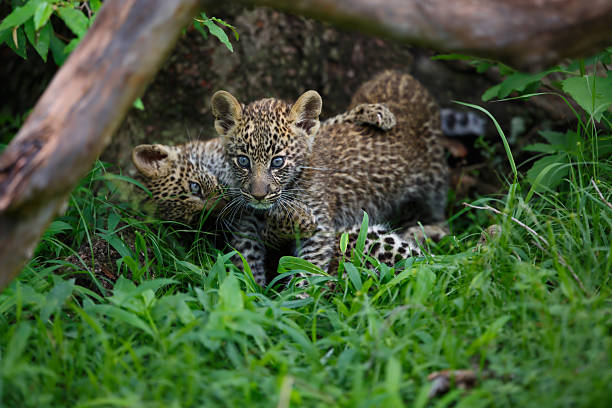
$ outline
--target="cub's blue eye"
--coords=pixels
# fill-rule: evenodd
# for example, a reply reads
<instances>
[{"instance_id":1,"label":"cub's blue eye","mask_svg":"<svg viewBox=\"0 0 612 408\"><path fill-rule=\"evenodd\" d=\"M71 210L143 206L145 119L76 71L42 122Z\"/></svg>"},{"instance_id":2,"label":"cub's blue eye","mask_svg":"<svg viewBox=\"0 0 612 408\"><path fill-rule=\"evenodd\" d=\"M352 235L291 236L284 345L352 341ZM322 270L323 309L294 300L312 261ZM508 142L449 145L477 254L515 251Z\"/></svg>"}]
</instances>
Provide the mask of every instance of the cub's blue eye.
<instances>
[{"instance_id":1,"label":"cub's blue eye","mask_svg":"<svg viewBox=\"0 0 612 408\"><path fill-rule=\"evenodd\" d=\"M201 188L200 184L194 181L190 181L189 183L189 187L192 194L197 195L201 195Z\"/></svg>"},{"instance_id":2,"label":"cub's blue eye","mask_svg":"<svg viewBox=\"0 0 612 408\"><path fill-rule=\"evenodd\" d=\"M238 156L237 159L238 164L242 167L245 168L249 168L250 166L250 161L248 157L244 156Z\"/></svg>"},{"instance_id":3,"label":"cub's blue eye","mask_svg":"<svg viewBox=\"0 0 612 408\"><path fill-rule=\"evenodd\" d=\"M285 158L281 156L276 156L278 157L274 157L271 162L271 168L278 168L282 167L285 161Z\"/></svg>"}]
</instances>

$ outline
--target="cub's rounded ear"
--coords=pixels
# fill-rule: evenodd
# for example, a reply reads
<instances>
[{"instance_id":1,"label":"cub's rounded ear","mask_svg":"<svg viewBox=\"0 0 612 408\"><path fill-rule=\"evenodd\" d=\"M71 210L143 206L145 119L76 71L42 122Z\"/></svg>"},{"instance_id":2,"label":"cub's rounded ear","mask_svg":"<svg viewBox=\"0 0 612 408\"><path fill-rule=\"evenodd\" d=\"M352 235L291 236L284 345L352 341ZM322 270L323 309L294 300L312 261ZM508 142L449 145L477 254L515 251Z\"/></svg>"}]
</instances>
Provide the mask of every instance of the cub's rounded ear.
<instances>
[{"instance_id":1,"label":"cub's rounded ear","mask_svg":"<svg viewBox=\"0 0 612 408\"><path fill-rule=\"evenodd\" d=\"M290 122L294 122L295 126L304 130L310 135L314 135L320 126L318 118L321 112L322 106L322 100L320 95L314 90L309 90L300 96L297 101L293 105L289 117Z\"/></svg>"},{"instance_id":2,"label":"cub's rounded ear","mask_svg":"<svg viewBox=\"0 0 612 408\"><path fill-rule=\"evenodd\" d=\"M144 144L135 147L132 152L132 161L139 172L147 178L155 178L165 176L168 172L172 160L176 159L177 155L175 151L172 147L158 144L152 145Z\"/></svg>"},{"instance_id":3,"label":"cub's rounded ear","mask_svg":"<svg viewBox=\"0 0 612 408\"><path fill-rule=\"evenodd\" d=\"M238 122L242 116L242 107L236 98L227 91L217 91L213 96L211 102L212 108L212 112L215 118L215 128L220 135L225 136Z\"/></svg>"}]
</instances>

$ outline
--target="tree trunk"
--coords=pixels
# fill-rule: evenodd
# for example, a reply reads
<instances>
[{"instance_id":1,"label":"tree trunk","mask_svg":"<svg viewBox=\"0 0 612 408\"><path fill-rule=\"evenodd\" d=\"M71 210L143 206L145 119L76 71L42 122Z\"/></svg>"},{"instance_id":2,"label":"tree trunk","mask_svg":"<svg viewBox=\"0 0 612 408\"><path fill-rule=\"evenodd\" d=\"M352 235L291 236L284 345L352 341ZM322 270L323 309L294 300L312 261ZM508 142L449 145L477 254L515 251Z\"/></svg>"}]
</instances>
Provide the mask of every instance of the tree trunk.
<instances>
[{"instance_id":1,"label":"tree trunk","mask_svg":"<svg viewBox=\"0 0 612 408\"><path fill-rule=\"evenodd\" d=\"M612 1L608 0L387 0L252 0L248 2L320 19L352 29L388 36L414 44L420 44L441 51L458 52L495 59L524 70L538 70L568 57L586 56L612 44Z\"/></svg>"},{"instance_id":2,"label":"tree trunk","mask_svg":"<svg viewBox=\"0 0 612 408\"><path fill-rule=\"evenodd\" d=\"M181 30L202 6L199 0L168 1L164 0L108 0L104 4L94 24L82 42L58 72L19 132L0 157L0 287L6 286L31 256L38 240L49 223L61 210L69 193L103 150L135 99L140 96L163 62L177 40Z\"/></svg>"}]
</instances>

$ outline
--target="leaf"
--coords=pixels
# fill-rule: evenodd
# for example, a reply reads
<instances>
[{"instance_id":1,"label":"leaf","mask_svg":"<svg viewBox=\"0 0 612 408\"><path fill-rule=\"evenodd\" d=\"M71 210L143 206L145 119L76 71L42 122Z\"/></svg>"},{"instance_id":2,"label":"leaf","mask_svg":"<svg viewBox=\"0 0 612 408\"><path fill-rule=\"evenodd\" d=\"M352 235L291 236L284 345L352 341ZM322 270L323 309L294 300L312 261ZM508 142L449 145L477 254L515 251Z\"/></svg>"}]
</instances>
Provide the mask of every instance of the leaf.
<instances>
[{"instance_id":1,"label":"leaf","mask_svg":"<svg viewBox=\"0 0 612 408\"><path fill-rule=\"evenodd\" d=\"M541 158L534 163L532 167L527 173L527 179L532 186L532 190L539 192L549 189L553 189L557 187L565 177L567 177L569 170L567 156L564 152L559 154L549 155Z\"/></svg>"},{"instance_id":2,"label":"leaf","mask_svg":"<svg viewBox=\"0 0 612 408\"><path fill-rule=\"evenodd\" d=\"M44 2L39 5L36 9L34 15L33 21L35 30L37 31L46 24L50 17L53 12L53 7L51 4Z\"/></svg>"},{"instance_id":3,"label":"leaf","mask_svg":"<svg viewBox=\"0 0 612 408\"><path fill-rule=\"evenodd\" d=\"M26 38L23 27L16 27L14 30L3 33L0 39L8 45L16 54L25 59L27 59L26 44Z\"/></svg>"},{"instance_id":4,"label":"leaf","mask_svg":"<svg viewBox=\"0 0 612 408\"><path fill-rule=\"evenodd\" d=\"M66 230L72 230L73 228L71 225L63 221L53 221L49 226L45 232L45 236L49 237Z\"/></svg>"},{"instance_id":5,"label":"leaf","mask_svg":"<svg viewBox=\"0 0 612 408\"><path fill-rule=\"evenodd\" d=\"M279 261L278 271L281 273L292 271L303 271L310 275L314 274L319 275L327 275L321 269L309 262L303 259L295 257L289 256L283 256Z\"/></svg>"},{"instance_id":6,"label":"leaf","mask_svg":"<svg viewBox=\"0 0 612 408\"><path fill-rule=\"evenodd\" d=\"M221 303L224 309L230 311L239 311L243 310L244 306L242 296L242 292L240 289L238 281L234 275L230 273L227 277L223 282L219 290L219 294Z\"/></svg>"},{"instance_id":7,"label":"leaf","mask_svg":"<svg viewBox=\"0 0 612 408\"><path fill-rule=\"evenodd\" d=\"M41 311L41 321L46 322L52 314L60 309L73 292L75 281L74 279L71 279L67 281L62 281L55 285L48 294L45 305Z\"/></svg>"},{"instance_id":8,"label":"leaf","mask_svg":"<svg viewBox=\"0 0 612 408\"><path fill-rule=\"evenodd\" d=\"M58 13L60 17L66 24L75 35L80 38L84 36L87 30L89 23L89 21L85 15L79 10L73 8L67 7L62 7L64 8L59 8Z\"/></svg>"},{"instance_id":9,"label":"leaf","mask_svg":"<svg viewBox=\"0 0 612 408\"><path fill-rule=\"evenodd\" d=\"M488 101L494 98L498 95L501 88L501 84L498 84L486 90L483 94L481 98L484 101Z\"/></svg>"},{"instance_id":10,"label":"leaf","mask_svg":"<svg viewBox=\"0 0 612 408\"><path fill-rule=\"evenodd\" d=\"M355 250L356 254L360 257L364 254L365 243L367 236L368 226L369 222L369 218L368 214L364 211L362 222L358 237L355 246Z\"/></svg>"},{"instance_id":11,"label":"leaf","mask_svg":"<svg viewBox=\"0 0 612 408\"><path fill-rule=\"evenodd\" d=\"M35 12L38 7L42 2L42 0L30 0L20 7L16 7L0 24L0 31L4 30L21 25L33 16Z\"/></svg>"},{"instance_id":12,"label":"leaf","mask_svg":"<svg viewBox=\"0 0 612 408\"><path fill-rule=\"evenodd\" d=\"M95 13L100 9L101 5L101 0L90 0L89 3L92 11Z\"/></svg>"},{"instance_id":13,"label":"leaf","mask_svg":"<svg viewBox=\"0 0 612 408\"><path fill-rule=\"evenodd\" d=\"M132 255L131 252L120 237L116 235L113 231L108 232L100 234L100 237L113 247L122 257L129 257Z\"/></svg>"},{"instance_id":14,"label":"leaf","mask_svg":"<svg viewBox=\"0 0 612 408\"><path fill-rule=\"evenodd\" d=\"M551 73L560 71L558 67L555 67L548 70L533 74L529 74L521 72L516 72L510 75L502 82L486 91L485 92L482 97L482 101L487 101L495 97L500 98L504 98L514 91L521 92L525 91L530 86L539 82L542 78Z\"/></svg>"},{"instance_id":15,"label":"leaf","mask_svg":"<svg viewBox=\"0 0 612 408\"><path fill-rule=\"evenodd\" d=\"M496 338L503 327L510 319L510 316L504 315L495 320L493 323L488 326L487 330L468 347L467 352L470 355L477 351L480 348L485 346L490 343Z\"/></svg>"},{"instance_id":16,"label":"leaf","mask_svg":"<svg viewBox=\"0 0 612 408\"><path fill-rule=\"evenodd\" d=\"M427 299L430 298L431 293L436 279L436 275L432 270L428 269L419 269L416 275L416 278L414 296L414 300L419 303L425 304Z\"/></svg>"},{"instance_id":17,"label":"leaf","mask_svg":"<svg viewBox=\"0 0 612 408\"><path fill-rule=\"evenodd\" d=\"M474 58L473 56L462 54L453 53L451 54L444 54L438 55L431 57L431 60L473 60Z\"/></svg>"},{"instance_id":18,"label":"leaf","mask_svg":"<svg viewBox=\"0 0 612 408\"><path fill-rule=\"evenodd\" d=\"M39 32L38 38L36 43L34 47L45 63L47 61L47 57L49 49L52 31L51 26L46 24Z\"/></svg>"},{"instance_id":19,"label":"leaf","mask_svg":"<svg viewBox=\"0 0 612 408\"><path fill-rule=\"evenodd\" d=\"M80 42L81 38L77 38L79 37L75 38L74 38L65 46L64 51L64 52L66 55L67 56L77 47Z\"/></svg>"},{"instance_id":20,"label":"leaf","mask_svg":"<svg viewBox=\"0 0 612 408\"><path fill-rule=\"evenodd\" d=\"M66 59L67 55L65 51L66 45L58 38L54 35L51 35L50 43L50 47L54 61L58 66L62 65Z\"/></svg>"},{"instance_id":21,"label":"leaf","mask_svg":"<svg viewBox=\"0 0 612 408\"><path fill-rule=\"evenodd\" d=\"M528 145L523 148L524 151L539 152L543 153L552 154L557 152L560 150L555 146L550 144L544 143L536 143L534 144Z\"/></svg>"},{"instance_id":22,"label":"leaf","mask_svg":"<svg viewBox=\"0 0 612 408\"><path fill-rule=\"evenodd\" d=\"M142 111L144 110L144 106L142 101L141 98L137 98L133 103L133 107L137 109Z\"/></svg>"},{"instance_id":23,"label":"leaf","mask_svg":"<svg viewBox=\"0 0 612 408\"><path fill-rule=\"evenodd\" d=\"M567 93L591 116L599 123L603 114L612 104L612 76L603 77L589 76L579 77L571 77L562 81L562 89Z\"/></svg>"},{"instance_id":24,"label":"leaf","mask_svg":"<svg viewBox=\"0 0 612 408\"><path fill-rule=\"evenodd\" d=\"M23 353L23 351L28 344L28 339L31 335L32 329L30 322L20 322L11 337L6 348L1 362L5 372L15 365L17 360Z\"/></svg>"},{"instance_id":25,"label":"leaf","mask_svg":"<svg viewBox=\"0 0 612 408\"><path fill-rule=\"evenodd\" d=\"M343 232L340 239L340 244L339 244L342 255L343 254L346 252L348 244L348 234L347 232Z\"/></svg>"},{"instance_id":26,"label":"leaf","mask_svg":"<svg viewBox=\"0 0 612 408\"><path fill-rule=\"evenodd\" d=\"M237 29L232 25L226 22L225 21L215 17L211 17L211 21L212 20L227 27L231 29L237 41L239 40L239 35Z\"/></svg>"},{"instance_id":27,"label":"leaf","mask_svg":"<svg viewBox=\"0 0 612 408\"><path fill-rule=\"evenodd\" d=\"M198 21L208 28L209 32L214 36L218 38L232 53L233 51L233 47L230 42L228 37L221 27L218 26L202 12L202 20L195 20Z\"/></svg>"},{"instance_id":28,"label":"leaf","mask_svg":"<svg viewBox=\"0 0 612 408\"><path fill-rule=\"evenodd\" d=\"M204 29L202 24L200 21L196 20L194 20L194 26L206 40L208 37L208 35Z\"/></svg>"},{"instance_id":29,"label":"leaf","mask_svg":"<svg viewBox=\"0 0 612 408\"><path fill-rule=\"evenodd\" d=\"M349 262L345 262L344 265L345 270L352 284L355 288L357 290L361 290L362 286L362 283L360 274L356 267L351 263Z\"/></svg>"},{"instance_id":30,"label":"leaf","mask_svg":"<svg viewBox=\"0 0 612 408\"><path fill-rule=\"evenodd\" d=\"M116 306L112 305L102 305L96 305L95 310L98 312L113 318L118 321L122 322L139 329L143 331L152 337L154 337L154 333L147 323L137 316L135 313L126 311Z\"/></svg>"}]
</instances>

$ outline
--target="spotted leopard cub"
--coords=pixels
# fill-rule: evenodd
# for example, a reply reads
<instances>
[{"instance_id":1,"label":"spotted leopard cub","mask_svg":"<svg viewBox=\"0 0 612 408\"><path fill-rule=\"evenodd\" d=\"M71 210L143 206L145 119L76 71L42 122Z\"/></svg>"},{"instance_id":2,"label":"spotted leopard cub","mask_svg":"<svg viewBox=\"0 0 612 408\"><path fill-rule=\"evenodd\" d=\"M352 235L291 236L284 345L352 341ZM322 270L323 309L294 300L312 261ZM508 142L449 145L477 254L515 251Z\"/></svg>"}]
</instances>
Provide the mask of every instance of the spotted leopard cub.
<instances>
[{"instance_id":1,"label":"spotted leopard cub","mask_svg":"<svg viewBox=\"0 0 612 408\"><path fill-rule=\"evenodd\" d=\"M209 222L203 226L216 230L220 221L225 222L232 218L232 211L224 211L232 207L227 194L230 170L224 157L224 148L220 138L203 141L192 141L181 145L171 146L156 144L146 144L135 147L132 152L132 160L144 183L152 194L152 200L156 207L158 216L164 219L186 223L196 228L200 227L199 221L203 213L207 213ZM292 205L290 211L279 211L273 215L274 222L268 223L261 231L261 235L247 235L233 234L230 244L233 248L237 248L245 257L250 265L254 265L253 271L258 284L265 284L264 270L256 267L269 248L276 248L295 238L297 233L307 236L311 236L315 228L314 216L309 209L298 205ZM385 107L378 104L369 104L365 106L360 106L323 122L322 127L343 122L359 124L361 126L379 126L390 127L395 121L394 115ZM248 230L249 225L260 227L261 221L257 214L247 211L242 217L234 220L238 230ZM352 245L358 231L347 230L352 239L348 242ZM236 263L240 268L242 260L236 257ZM371 227L372 232L377 232Z\"/></svg>"},{"instance_id":2,"label":"spotted leopard cub","mask_svg":"<svg viewBox=\"0 0 612 408\"><path fill-rule=\"evenodd\" d=\"M223 146L217 138L209 141L197 141L175 146L156 144L151 145L147 144L136 146L132 152L132 161L150 192L158 214L163 219L183 222L193 226L198 226L198 222L203 212L207 212L214 217L218 216L221 209L228 203L225 199L225 190L229 180L227 176L229 169L223 158Z\"/></svg>"},{"instance_id":3,"label":"spotted leopard cub","mask_svg":"<svg viewBox=\"0 0 612 408\"><path fill-rule=\"evenodd\" d=\"M348 123L337 123L321 128L318 118L322 107L321 97L314 91L307 91L292 105L276 99L265 99L243 106L229 93L221 91L213 95L212 104L216 130L224 138L226 158L231 167L232 185L242 206L253 208L265 213L267 225L279 225L281 238L284 233L282 224L275 221L276 214L296 204L311 209L317 226L312 236L303 240L297 254L326 271L332 265L337 247L336 237L338 232L360 225L362 210L366 211L376 225L404 215L404 208L420 208L419 212L410 215L424 223L438 223L443 221L447 186L447 169L440 140L440 119L438 107L426 89L411 76L388 70L364 84L356 93L351 104L352 108L362 104L381 103L394 114L397 123L388 133L376 128ZM388 233L380 227L378 242ZM250 225L248 233L257 233L257 225ZM413 245L409 242L405 251L413 252ZM394 243L402 237L391 234ZM274 228L268 228L267 234L274 235ZM419 205L407 207L410 203Z\"/></svg>"},{"instance_id":4,"label":"spotted leopard cub","mask_svg":"<svg viewBox=\"0 0 612 408\"><path fill-rule=\"evenodd\" d=\"M175 146L156 144L145 144L134 147L131 155L132 161L150 192L158 214L163 219L183 222L196 227L203 212L207 212L213 218L229 214L221 212L228 204L226 191L231 180L230 167L224 156L224 148L221 137L203 141L198 140ZM333 117L322 123L323 128L331 124L346 123L353 123L363 126L373 126L387 131L395 125L395 117L391 111L382 104L373 103L360 105L346 112ZM274 219L277 224L270 223L268 227L278 233L281 228L287 228L283 239L293 238L296 231L308 235L314 231L314 217L312 212L293 204L292 210L276 213ZM274 245L275 236L264 234L269 239L268 244Z\"/></svg>"}]
</instances>

